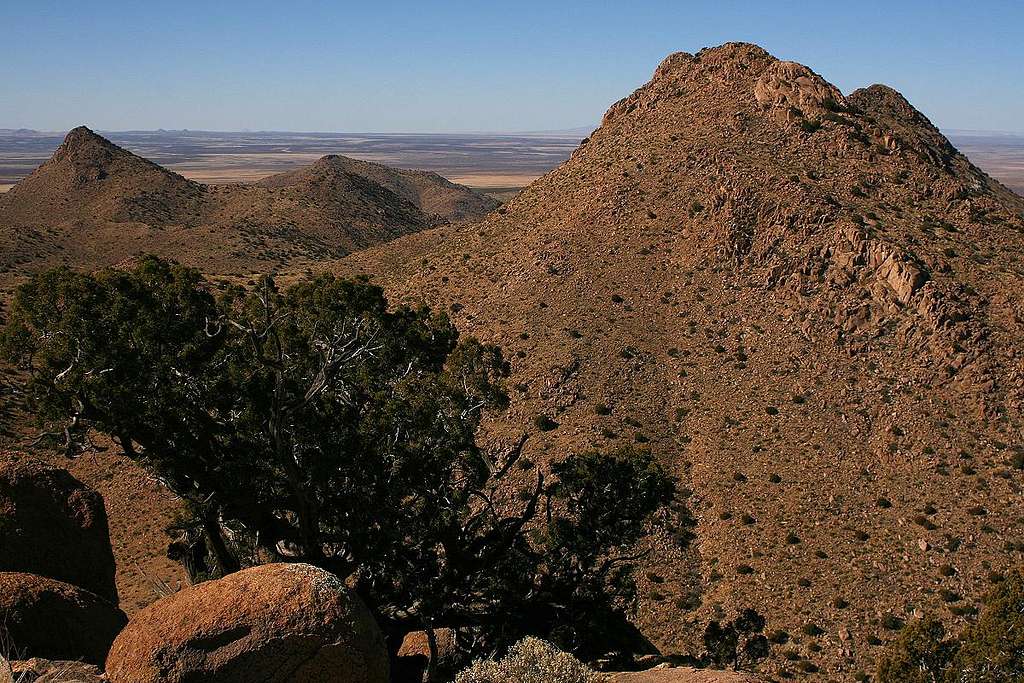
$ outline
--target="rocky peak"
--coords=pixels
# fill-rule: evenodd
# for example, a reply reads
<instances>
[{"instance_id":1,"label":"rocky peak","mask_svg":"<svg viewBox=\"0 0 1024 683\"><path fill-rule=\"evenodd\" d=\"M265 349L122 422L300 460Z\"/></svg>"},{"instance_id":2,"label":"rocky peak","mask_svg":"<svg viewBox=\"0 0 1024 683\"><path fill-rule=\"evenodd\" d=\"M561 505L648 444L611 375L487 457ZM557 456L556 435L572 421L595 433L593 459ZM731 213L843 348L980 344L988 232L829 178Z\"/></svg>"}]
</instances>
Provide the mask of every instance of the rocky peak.
<instances>
[{"instance_id":1,"label":"rocky peak","mask_svg":"<svg viewBox=\"0 0 1024 683\"><path fill-rule=\"evenodd\" d=\"M63 142L53 155L53 161L90 162L131 154L84 126L80 126L71 130L66 136Z\"/></svg>"}]
</instances>

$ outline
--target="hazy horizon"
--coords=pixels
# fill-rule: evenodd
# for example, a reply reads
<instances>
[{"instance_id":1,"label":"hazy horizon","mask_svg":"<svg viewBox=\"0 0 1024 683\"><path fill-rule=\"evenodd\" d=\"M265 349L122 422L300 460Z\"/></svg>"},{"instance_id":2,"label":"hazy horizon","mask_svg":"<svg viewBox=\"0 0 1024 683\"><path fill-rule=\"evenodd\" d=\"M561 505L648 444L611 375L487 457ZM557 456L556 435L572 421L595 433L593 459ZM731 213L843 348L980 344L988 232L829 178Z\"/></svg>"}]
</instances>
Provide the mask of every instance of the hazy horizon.
<instances>
[{"instance_id":1,"label":"hazy horizon","mask_svg":"<svg viewBox=\"0 0 1024 683\"><path fill-rule=\"evenodd\" d=\"M70 6L52 1L6 7L0 37L7 48L0 72L7 96L0 99L0 127L60 131L83 125L102 131L149 131L163 129L228 132L263 131L288 132L468 133L562 131L599 118L607 107L646 81L665 55L736 41L755 42L782 59L805 63L846 92L881 81L897 89L943 130L1019 131L1024 110L1024 49L1018 35L1024 12L1019 3L909 2L807 7L791 3L641 3L630 6L527 2L508 8L449 1L429 8L401 1L374 5L227 1L214 5L186 2L160 7L117 1Z\"/></svg>"}]
</instances>

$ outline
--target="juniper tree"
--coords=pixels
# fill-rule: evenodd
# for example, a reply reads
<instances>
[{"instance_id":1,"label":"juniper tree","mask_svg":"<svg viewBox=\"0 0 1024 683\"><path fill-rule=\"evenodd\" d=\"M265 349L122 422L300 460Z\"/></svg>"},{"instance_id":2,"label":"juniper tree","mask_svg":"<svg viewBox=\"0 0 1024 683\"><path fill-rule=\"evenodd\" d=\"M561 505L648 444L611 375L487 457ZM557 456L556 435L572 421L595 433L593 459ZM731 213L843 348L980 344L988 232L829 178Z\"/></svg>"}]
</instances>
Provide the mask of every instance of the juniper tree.
<instances>
[{"instance_id":1,"label":"juniper tree","mask_svg":"<svg viewBox=\"0 0 1024 683\"><path fill-rule=\"evenodd\" d=\"M347 577L378 617L394 648L411 629L468 628L481 648L499 648L527 635L555 638L562 646L593 655L636 595L631 573L639 556L630 550L657 512L673 501L674 484L646 452L571 455L546 472L519 462L524 440L500 453L483 452L475 436L485 411L500 411L508 404L503 384L509 368L497 347L460 337L452 321L425 308L390 307L381 289L367 282L319 275L281 289L269 278L248 291L227 285L218 293L197 271L149 256L132 269L83 274L60 268L37 276L17 291L0 343L8 356L28 371L24 395L46 439L72 455L89 446L91 433L103 433L186 502L193 517L185 522L211 551L210 573L217 576L260 561L305 561ZM194 566L205 563L179 548Z\"/></svg>"}]
</instances>

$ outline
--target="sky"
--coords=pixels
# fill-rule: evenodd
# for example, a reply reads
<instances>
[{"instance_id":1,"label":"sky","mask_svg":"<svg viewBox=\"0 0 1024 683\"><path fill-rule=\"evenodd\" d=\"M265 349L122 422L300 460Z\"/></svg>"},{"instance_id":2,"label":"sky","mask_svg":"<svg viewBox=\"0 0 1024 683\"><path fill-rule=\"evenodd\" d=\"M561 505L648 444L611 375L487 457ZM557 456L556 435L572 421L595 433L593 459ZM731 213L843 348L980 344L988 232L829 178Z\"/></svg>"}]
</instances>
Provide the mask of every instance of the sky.
<instances>
[{"instance_id":1,"label":"sky","mask_svg":"<svg viewBox=\"0 0 1024 683\"><path fill-rule=\"evenodd\" d=\"M421 1L308 2L303 0L206 0L199 2L0 0L0 127L63 131L80 124L104 131L174 129L351 132L499 132L556 130L596 125L607 107L645 82L665 55L733 41L756 42L778 57L805 63L845 92L880 81L896 88L941 128L1024 132L1024 0L929 1L701 2L665 0L469 2Z\"/></svg>"}]
</instances>

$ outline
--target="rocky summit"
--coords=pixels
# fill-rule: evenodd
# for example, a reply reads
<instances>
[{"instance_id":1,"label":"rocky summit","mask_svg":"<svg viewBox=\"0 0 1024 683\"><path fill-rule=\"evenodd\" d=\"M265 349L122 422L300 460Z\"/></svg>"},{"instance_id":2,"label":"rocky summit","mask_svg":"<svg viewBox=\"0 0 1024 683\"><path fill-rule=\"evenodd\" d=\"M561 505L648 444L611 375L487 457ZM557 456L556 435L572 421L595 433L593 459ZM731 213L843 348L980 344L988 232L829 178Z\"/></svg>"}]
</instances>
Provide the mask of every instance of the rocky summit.
<instances>
[{"instance_id":1,"label":"rocky summit","mask_svg":"<svg viewBox=\"0 0 1024 683\"><path fill-rule=\"evenodd\" d=\"M512 361L514 394L510 414L488 426L487 438L501 445L531 432L525 454L542 461L570 452L634 442L651 447L690 493L697 541L684 548L670 538L653 538L637 623L662 651L692 651L710 614L755 606L781 641L769 670L794 671L783 651L795 652L831 681L871 668L898 623L928 610L958 628L988 584L1021 558L1005 544L1019 534L1024 370L1018 342L1023 332L1024 200L981 172L895 90L878 84L845 95L806 66L778 60L756 45L736 44L668 56L648 83L607 110L600 127L567 160L480 224L425 231L351 256L335 265L337 272L374 274L393 298L448 308L462 330L502 345Z\"/></svg>"}]
</instances>

